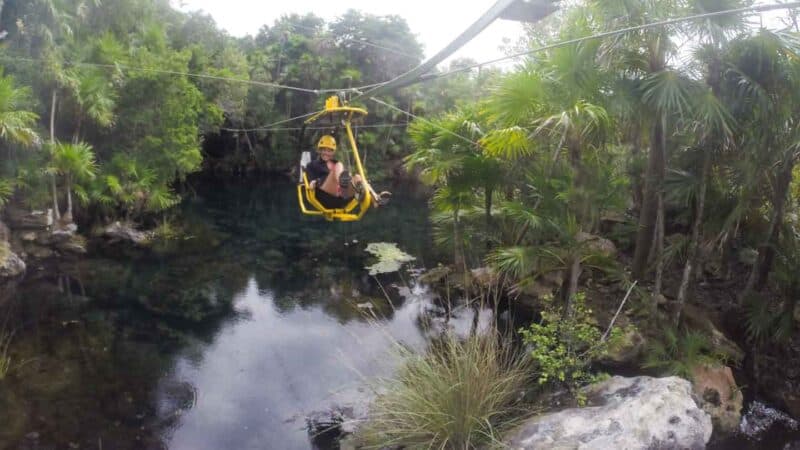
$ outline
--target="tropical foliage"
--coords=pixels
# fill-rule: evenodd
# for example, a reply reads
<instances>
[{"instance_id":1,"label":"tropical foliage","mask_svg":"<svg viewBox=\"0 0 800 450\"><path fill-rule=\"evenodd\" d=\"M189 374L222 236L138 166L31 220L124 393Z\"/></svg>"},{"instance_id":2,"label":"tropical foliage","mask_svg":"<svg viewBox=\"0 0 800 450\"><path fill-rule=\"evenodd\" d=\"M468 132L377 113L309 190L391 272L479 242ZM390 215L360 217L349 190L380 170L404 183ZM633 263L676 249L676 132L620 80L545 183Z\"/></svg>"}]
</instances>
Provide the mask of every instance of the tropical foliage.
<instances>
[{"instance_id":1,"label":"tropical foliage","mask_svg":"<svg viewBox=\"0 0 800 450\"><path fill-rule=\"evenodd\" d=\"M174 205L185 177L202 169L239 173L252 170L286 171L295 165L299 147L309 146L317 130L302 131L298 121L271 128L264 126L319 109L326 96L313 90L355 87L382 82L420 63L423 49L402 17L376 16L350 10L328 22L312 14L286 16L262 27L256 34L237 39L222 31L208 15L199 12L183 13L171 8L169 0L7 0L0 5L0 29L7 31L0 59L0 138L3 142L3 164L0 170L0 204L19 192L18 200L39 207L49 207L65 222L78 215L85 219L120 216L143 218ZM406 135L407 116L374 103L366 127L357 131L363 148L378 173L383 161L399 160L406 152L408 139ZM498 72L486 69L478 78L469 72L402 92L392 93L381 99L402 109L436 113L456 104L448 87L460 96L469 97L480 79L482 83ZM62 167L77 149L91 149L93 175L75 173ZM281 89L277 86L297 86L300 90Z\"/></svg>"},{"instance_id":2,"label":"tropical foliage","mask_svg":"<svg viewBox=\"0 0 800 450\"><path fill-rule=\"evenodd\" d=\"M694 294L698 277L710 276L731 280L736 272L746 271L740 297L750 312L749 330L752 336L785 335L793 327L791 317L797 286L787 274L798 267L790 244L796 235L795 174L798 150L799 35L790 14L785 23L792 28L756 29L740 14L727 14L700 21L646 28L599 39L590 39L533 53L522 65L493 82L486 98L456 108L440 117L416 121L410 129L416 150L405 161L436 189L431 204L438 213L439 243L452 248L456 267L489 263L511 283L513 295L535 292L536 283L550 274L561 280L557 290L569 313L580 286L591 274L601 272L615 281L646 283L644 308L655 314L666 276L677 279L670 321L680 323L683 307ZM741 8L744 4L734 0L640 1L591 1L561 11L530 33L529 44L534 47L691 14ZM628 268L596 243L598 234L608 234L630 258ZM769 289L771 277L786 299L758 294ZM750 253L757 255L749 265L746 261Z\"/></svg>"}]
</instances>

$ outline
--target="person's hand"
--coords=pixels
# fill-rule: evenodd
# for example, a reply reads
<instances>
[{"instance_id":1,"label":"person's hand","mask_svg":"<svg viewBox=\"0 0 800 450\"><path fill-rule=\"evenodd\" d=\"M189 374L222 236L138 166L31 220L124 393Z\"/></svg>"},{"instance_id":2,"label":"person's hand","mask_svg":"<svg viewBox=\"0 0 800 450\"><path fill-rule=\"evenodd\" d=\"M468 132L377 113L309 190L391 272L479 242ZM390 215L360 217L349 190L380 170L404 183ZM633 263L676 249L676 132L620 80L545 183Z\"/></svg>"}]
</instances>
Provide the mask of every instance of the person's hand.
<instances>
[{"instance_id":1,"label":"person's hand","mask_svg":"<svg viewBox=\"0 0 800 450\"><path fill-rule=\"evenodd\" d=\"M309 183L309 187L312 189L314 189L316 188L317 180L313 180Z\"/></svg>"}]
</instances>

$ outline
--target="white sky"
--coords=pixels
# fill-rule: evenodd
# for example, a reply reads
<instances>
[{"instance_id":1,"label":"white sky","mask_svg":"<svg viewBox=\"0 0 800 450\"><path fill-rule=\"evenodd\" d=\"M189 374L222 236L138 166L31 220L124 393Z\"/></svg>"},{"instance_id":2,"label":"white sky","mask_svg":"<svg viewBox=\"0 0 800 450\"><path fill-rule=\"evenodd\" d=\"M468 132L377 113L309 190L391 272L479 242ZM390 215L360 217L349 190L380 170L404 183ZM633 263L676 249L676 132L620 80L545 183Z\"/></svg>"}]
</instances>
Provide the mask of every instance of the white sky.
<instances>
[{"instance_id":1,"label":"white sky","mask_svg":"<svg viewBox=\"0 0 800 450\"><path fill-rule=\"evenodd\" d=\"M351 8L376 15L396 14L406 19L411 30L423 45L426 56L431 56L440 50L476 20L494 4L496 0L344 0L340 1L326 0L170 0L173 5L184 11L202 10L210 14L221 28L236 36L256 33L263 24L272 25L275 20L283 15L293 13L303 14L312 12L329 22ZM523 35L522 24L513 21L497 20L451 58L470 57L478 61L486 61L505 55L499 48L503 43L503 38L510 38L512 43Z\"/></svg>"}]
</instances>

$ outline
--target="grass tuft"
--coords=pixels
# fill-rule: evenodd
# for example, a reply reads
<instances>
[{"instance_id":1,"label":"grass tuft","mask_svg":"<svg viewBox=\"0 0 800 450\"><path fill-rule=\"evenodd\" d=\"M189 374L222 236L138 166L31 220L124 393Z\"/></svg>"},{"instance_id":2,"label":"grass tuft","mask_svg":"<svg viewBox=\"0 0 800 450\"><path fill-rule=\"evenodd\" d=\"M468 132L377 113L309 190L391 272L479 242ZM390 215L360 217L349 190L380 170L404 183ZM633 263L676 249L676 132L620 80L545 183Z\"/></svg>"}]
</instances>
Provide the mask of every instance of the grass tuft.
<instances>
[{"instance_id":1,"label":"grass tuft","mask_svg":"<svg viewBox=\"0 0 800 450\"><path fill-rule=\"evenodd\" d=\"M370 419L362 428L360 433L368 448L380 448L388 446L398 446L409 449L471 449L499 442L499 433L514 425L519 417L524 388L532 380L529 360L525 355L514 351L509 343L502 341L495 332L482 335L472 336L463 341L449 333L434 343L427 353L421 354L405 349L400 349L405 363L394 377L382 381L378 389L379 394L370 411Z\"/></svg>"},{"instance_id":2,"label":"grass tuft","mask_svg":"<svg viewBox=\"0 0 800 450\"><path fill-rule=\"evenodd\" d=\"M9 349L11 342L12 338L12 334L4 330L0 330L0 381L4 380L10 371L11 367L11 358L9 354Z\"/></svg>"}]
</instances>

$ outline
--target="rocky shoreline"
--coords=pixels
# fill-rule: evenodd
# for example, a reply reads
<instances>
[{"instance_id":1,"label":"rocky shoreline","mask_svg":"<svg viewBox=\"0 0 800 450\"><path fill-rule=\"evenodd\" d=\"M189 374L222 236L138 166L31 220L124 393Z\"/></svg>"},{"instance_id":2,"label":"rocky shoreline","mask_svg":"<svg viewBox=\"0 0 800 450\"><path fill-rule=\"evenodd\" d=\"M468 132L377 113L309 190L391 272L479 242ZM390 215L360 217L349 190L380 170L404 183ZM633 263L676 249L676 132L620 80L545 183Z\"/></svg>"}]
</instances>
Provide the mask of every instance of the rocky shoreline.
<instances>
[{"instance_id":1,"label":"rocky shoreline","mask_svg":"<svg viewBox=\"0 0 800 450\"><path fill-rule=\"evenodd\" d=\"M42 267L49 261L80 256L87 253L88 238L78 232L78 226L73 223L60 223L54 219L52 210L28 210L9 205L0 217L0 286L11 284L24 278L25 274L38 267ZM122 242L136 246L145 246L152 238L152 233L139 231L131 224L115 222L100 229L94 237L99 238L110 244Z\"/></svg>"}]
</instances>

